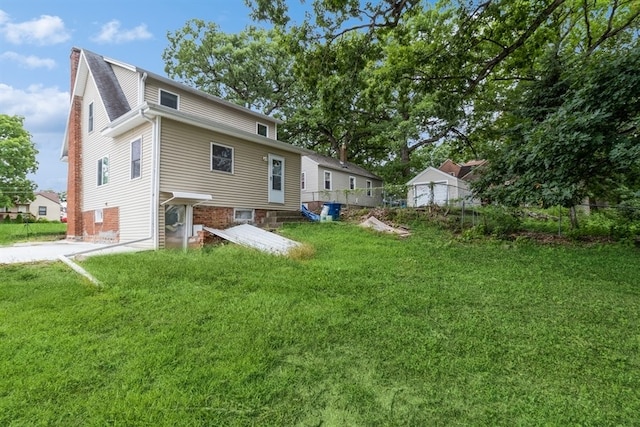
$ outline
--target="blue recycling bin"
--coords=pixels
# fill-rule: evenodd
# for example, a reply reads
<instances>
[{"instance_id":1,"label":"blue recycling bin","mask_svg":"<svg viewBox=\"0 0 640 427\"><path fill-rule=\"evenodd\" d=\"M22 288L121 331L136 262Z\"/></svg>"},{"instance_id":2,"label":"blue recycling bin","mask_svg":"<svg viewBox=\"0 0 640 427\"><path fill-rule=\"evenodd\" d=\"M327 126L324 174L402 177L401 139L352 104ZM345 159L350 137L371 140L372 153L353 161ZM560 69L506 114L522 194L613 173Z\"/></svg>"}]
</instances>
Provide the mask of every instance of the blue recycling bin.
<instances>
[{"instance_id":1,"label":"blue recycling bin","mask_svg":"<svg viewBox=\"0 0 640 427\"><path fill-rule=\"evenodd\" d=\"M340 203L324 203L323 206L327 206L328 207L328 211L327 215L331 217L333 221L338 221L340 217L341 205Z\"/></svg>"}]
</instances>

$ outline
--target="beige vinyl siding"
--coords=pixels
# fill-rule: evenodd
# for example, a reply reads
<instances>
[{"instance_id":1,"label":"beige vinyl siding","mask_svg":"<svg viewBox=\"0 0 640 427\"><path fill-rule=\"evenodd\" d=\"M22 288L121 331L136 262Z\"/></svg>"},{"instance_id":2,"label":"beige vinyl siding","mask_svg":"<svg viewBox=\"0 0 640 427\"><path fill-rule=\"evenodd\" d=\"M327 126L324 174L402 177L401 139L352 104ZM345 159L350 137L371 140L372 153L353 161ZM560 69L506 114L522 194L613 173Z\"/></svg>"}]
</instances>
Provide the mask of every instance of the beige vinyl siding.
<instances>
[{"instance_id":1,"label":"beige vinyl siding","mask_svg":"<svg viewBox=\"0 0 640 427\"><path fill-rule=\"evenodd\" d=\"M306 191L301 192L301 202L322 201L334 201L339 203L363 206L377 206L382 204L382 181L356 174L351 171L347 172L322 166L310 159L302 156L302 170L307 173L307 187ZM331 180L332 190L324 190L324 172L327 171L331 173ZM354 177L356 180L356 190L349 190L349 177ZM366 196L366 181L371 181L372 185L372 196Z\"/></svg>"},{"instance_id":2,"label":"beige vinyl siding","mask_svg":"<svg viewBox=\"0 0 640 427\"><path fill-rule=\"evenodd\" d=\"M83 182L82 211L118 207L120 223L120 241L125 242L150 237L150 216L152 163L151 154L152 147L151 124L146 124L130 131L116 138L103 137L98 130L106 127L107 121L105 109L98 98L93 80L89 79L83 102L83 159L82 170ZM141 178L130 180L130 141L142 136L142 149ZM109 156L109 182L101 186L97 186L97 172L98 160L105 156ZM88 103L94 99L94 132L88 134L86 130ZM146 247L154 243L150 240L139 245Z\"/></svg>"},{"instance_id":3,"label":"beige vinyl siding","mask_svg":"<svg viewBox=\"0 0 640 427\"><path fill-rule=\"evenodd\" d=\"M317 198L314 198L314 193L317 193L320 188L323 188L320 183L320 179L318 171L318 164L315 162L304 156L302 156L301 165L302 163L302 169L306 174L306 189L303 191L301 191L301 202L308 202L318 200Z\"/></svg>"},{"instance_id":4,"label":"beige vinyl siding","mask_svg":"<svg viewBox=\"0 0 640 427\"><path fill-rule=\"evenodd\" d=\"M34 200L29 206L29 211L34 217L38 219L42 218L46 219L50 221L59 221L60 219L61 209L60 204L53 201L44 196L37 194ZM39 215L39 209L40 205L46 207L46 215Z\"/></svg>"},{"instance_id":5,"label":"beige vinyl siding","mask_svg":"<svg viewBox=\"0 0 640 427\"><path fill-rule=\"evenodd\" d=\"M272 139L276 139L276 127L275 122L270 121L268 117L260 117L247 113L241 111L223 104L214 102L208 99L199 97L192 93L177 88L173 86L164 86L153 79L148 79L145 88L145 98L148 102L159 104L159 91L162 89L175 94L179 96L179 110L183 112L199 116L228 125L253 134L257 134L257 121L268 126L268 137Z\"/></svg>"},{"instance_id":6,"label":"beige vinyl siding","mask_svg":"<svg viewBox=\"0 0 640 427\"><path fill-rule=\"evenodd\" d=\"M161 201L167 199L172 191L183 191L213 195L213 200L207 205L225 207L261 209L299 209L300 203L300 158L298 154L282 151L218 133L189 126L163 118L163 128L161 137L160 180ZM269 171L269 163L264 160L270 153L282 156L285 160L285 175L284 179L285 205L268 203ZM210 170L210 161L212 141L234 149L234 174Z\"/></svg>"},{"instance_id":7,"label":"beige vinyl siding","mask_svg":"<svg viewBox=\"0 0 640 427\"><path fill-rule=\"evenodd\" d=\"M138 98L139 86L139 77L138 73L111 63L111 65L128 102L130 107L133 109L137 106L139 102Z\"/></svg>"}]
</instances>

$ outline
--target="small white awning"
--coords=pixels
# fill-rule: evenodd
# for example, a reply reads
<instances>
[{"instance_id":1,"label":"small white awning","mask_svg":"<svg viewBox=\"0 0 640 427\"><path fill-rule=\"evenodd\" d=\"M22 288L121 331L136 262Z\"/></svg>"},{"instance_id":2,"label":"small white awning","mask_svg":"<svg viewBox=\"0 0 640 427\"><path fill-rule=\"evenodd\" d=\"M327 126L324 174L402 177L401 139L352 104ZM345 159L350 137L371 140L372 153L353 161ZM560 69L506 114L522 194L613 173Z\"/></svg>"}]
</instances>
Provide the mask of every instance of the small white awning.
<instances>
[{"instance_id":1,"label":"small white awning","mask_svg":"<svg viewBox=\"0 0 640 427\"><path fill-rule=\"evenodd\" d=\"M171 191L172 197L165 201L161 203L161 205L168 204L195 205L208 201L212 200L212 196L209 194L204 194L194 193L179 191Z\"/></svg>"}]
</instances>

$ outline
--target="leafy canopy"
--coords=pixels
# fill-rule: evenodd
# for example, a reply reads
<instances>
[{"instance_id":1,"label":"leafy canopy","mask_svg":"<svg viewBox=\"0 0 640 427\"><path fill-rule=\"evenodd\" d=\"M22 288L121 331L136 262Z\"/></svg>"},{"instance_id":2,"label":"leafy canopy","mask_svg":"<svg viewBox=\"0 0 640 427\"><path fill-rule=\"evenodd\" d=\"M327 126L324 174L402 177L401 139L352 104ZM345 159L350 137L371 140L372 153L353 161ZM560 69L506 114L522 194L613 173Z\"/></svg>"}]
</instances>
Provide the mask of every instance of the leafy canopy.
<instances>
[{"instance_id":1,"label":"leafy canopy","mask_svg":"<svg viewBox=\"0 0 640 427\"><path fill-rule=\"evenodd\" d=\"M23 117L0 114L0 207L11 207L18 203L27 203L34 199L35 183L27 178L28 173L36 173L37 165L36 156L38 152L31 140L31 136L23 127Z\"/></svg>"}]
</instances>

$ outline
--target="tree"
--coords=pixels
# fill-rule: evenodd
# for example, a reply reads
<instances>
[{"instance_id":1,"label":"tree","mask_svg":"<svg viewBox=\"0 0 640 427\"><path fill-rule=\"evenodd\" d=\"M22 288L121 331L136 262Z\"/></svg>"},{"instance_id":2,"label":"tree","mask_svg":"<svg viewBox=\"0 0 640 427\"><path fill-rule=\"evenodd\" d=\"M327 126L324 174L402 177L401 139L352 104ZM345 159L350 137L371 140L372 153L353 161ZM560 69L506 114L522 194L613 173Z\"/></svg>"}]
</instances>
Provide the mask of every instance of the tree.
<instances>
[{"instance_id":1,"label":"tree","mask_svg":"<svg viewBox=\"0 0 640 427\"><path fill-rule=\"evenodd\" d=\"M549 54L543 77L536 81L520 85L521 99L510 114L504 116L502 125L505 130L503 143L491 159L492 166L475 185L476 190L485 197L508 205L533 204L545 207L556 205L572 208L588 196L615 201L620 188L640 188L640 75L640 43L636 40L632 46L624 46L608 51L591 51L586 57L575 54L560 59L557 49Z\"/></svg>"},{"instance_id":2,"label":"tree","mask_svg":"<svg viewBox=\"0 0 640 427\"><path fill-rule=\"evenodd\" d=\"M0 114L0 207L11 207L18 203L27 203L34 199L35 183L27 178L28 173L35 173L37 169L36 156L38 152L31 140L31 136L23 127L23 117Z\"/></svg>"}]
</instances>

